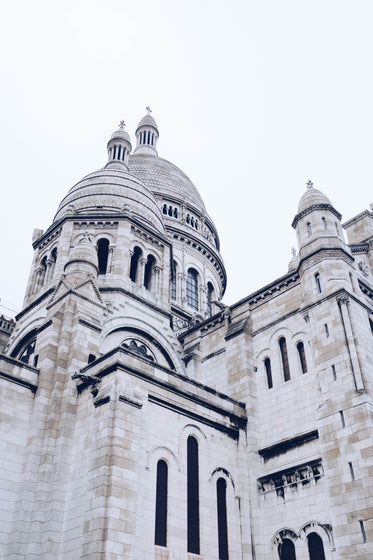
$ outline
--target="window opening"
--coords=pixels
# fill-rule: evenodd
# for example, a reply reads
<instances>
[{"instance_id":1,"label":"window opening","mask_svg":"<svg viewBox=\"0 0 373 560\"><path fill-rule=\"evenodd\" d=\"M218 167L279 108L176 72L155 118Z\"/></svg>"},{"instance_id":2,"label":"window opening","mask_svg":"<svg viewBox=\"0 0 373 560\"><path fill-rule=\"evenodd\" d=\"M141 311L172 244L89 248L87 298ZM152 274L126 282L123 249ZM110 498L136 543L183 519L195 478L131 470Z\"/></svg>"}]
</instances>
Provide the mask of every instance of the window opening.
<instances>
[{"instance_id":1,"label":"window opening","mask_svg":"<svg viewBox=\"0 0 373 560\"><path fill-rule=\"evenodd\" d=\"M155 263L155 258L151 255L149 255L145 266L144 279L144 286L145 288L150 290L152 277L153 268Z\"/></svg>"},{"instance_id":2,"label":"window opening","mask_svg":"<svg viewBox=\"0 0 373 560\"><path fill-rule=\"evenodd\" d=\"M307 366L305 353L304 346L303 342L299 342L297 345L297 347L301 368L303 374L307 373Z\"/></svg>"},{"instance_id":3,"label":"window opening","mask_svg":"<svg viewBox=\"0 0 373 560\"><path fill-rule=\"evenodd\" d=\"M95 355L91 354L89 354L88 359L88 364L93 363L91 362L95 361L96 357Z\"/></svg>"},{"instance_id":4,"label":"window opening","mask_svg":"<svg viewBox=\"0 0 373 560\"><path fill-rule=\"evenodd\" d=\"M294 543L289 539L284 539L279 545L278 549L279 557L280 560L296 560L295 549Z\"/></svg>"},{"instance_id":5,"label":"window opening","mask_svg":"<svg viewBox=\"0 0 373 560\"><path fill-rule=\"evenodd\" d=\"M288 357L286 341L284 337L283 337L279 339L279 344L281 355L282 365L283 369L284 381L286 382L290 380L290 373Z\"/></svg>"},{"instance_id":6,"label":"window opening","mask_svg":"<svg viewBox=\"0 0 373 560\"><path fill-rule=\"evenodd\" d=\"M329 338L329 329L327 324L324 324L325 333L327 338Z\"/></svg>"},{"instance_id":7,"label":"window opening","mask_svg":"<svg viewBox=\"0 0 373 560\"><path fill-rule=\"evenodd\" d=\"M355 480L355 476L353 466L351 462L348 463L351 477L352 482L353 481Z\"/></svg>"},{"instance_id":8,"label":"window opening","mask_svg":"<svg viewBox=\"0 0 373 560\"><path fill-rule=\"evenodd\" d=\"M310 222L307 223L307 228L308 236L311 236L312 234L312 227Z\"/></svg>"},{"instance_id":9,"label":"window opening","mask_svg":"<svg viewBox=\"0 0 373 560\"><path fill-rule=\"evenodd\" d=\"M168 482L168 468L166 462L163 460L159 460L157 464L156 500L155 523L155 538L154 543L159 546L166 547L167 545L167 504Z\"/></svg>"},{"instance_id":10,"label":"window opening","mask_svg":"<svg viewBox=\"0 0 373 560\"><path fill-rule=\"evenodd\" d=\"M323 542L320 536L316 533L312 531L307 537L309 556L310 560L325 560L325 556L324 551Z\"/></svg>"},{"instance_id":11,"label":"window opening","mask_svg":"<svg viewBox=\"0 0 373 560\"><path fill-rule=\"evenodd\" d=\"M212 314L212 305L214 289L212 283L208 282L207 287L207 312L210 317Z\"/></svg>"},{"instance_id":12,"label":"window opening","mask_svg":"<svg viewBox=\"0 0 373 560\"><path fill-rule=\"evenodd\" d=\"M199 478L198 455L198 444L195 438L189 435L187 442L187 548L188 552L195 554L200 554L199 520Z\"/></svg>"},{"instance_id":13,"label":"window opening","mask_svg":"<svg viewBox=\"0 0 373 560\"><path fill-rule=\"evenodd\" d=\"M135 247L133 253L131 257L130 268L130 279L134 282L136 282L137 277L138 263L142 253L141 249L139 247Z\"/></svg>"},{"instance_id":14,"label":"window opening","mask_svg":"<svg viewBox=\"0 0 373 560\"><path fill-rule=\"evenodd\" d=\"M319 293L322 293L322 289L320 275L321 274L317 273L315 275L315 280L317 288Z\"/></svg>"},{"instance_id":15,"label":"window opening","mask_svg":"<svg viewBox=\"0 0 373 560\"><path fill-rule=\"evenodd\" d=\"M368 542L367 541L365 529L363 520L359 520L360 528L362 534L363 542L364 543Z\"/></svg>"},{"instance_id":16,"label":"window opening","mask_svg":"<svg viewBox=\"0 0 373 560\"><path fill-rule=\"evenodd\" d=\"M165 203L163 206L163 214L167 214L167 206Z\"/></svg>"},{"instance_id":17,"label":"window opening","mask_svg":"<svg viewBox=\"0 0 373 560\"><path fill-rule=\"evenodd\" d=\"M102 275L106 274L107 270L108 259L109 247L109 242L107 239L103 238L98 240L97 244L98 266L99 270L99 274Z\"/></svg>"},{"instance_id":18,"label":"window opening","mask_svg":"<svg viewBox=\"0 0 373 560\"><path fill-rule=\"evenodd\" d=\"M322 225L324 230L327 230L327 223L325 217L322 217Z\"/></svg>"},{"instance_id":19,"label":"window opening","mask_svg":"<svg viewBox=\"0 0 373 560\"><path fill-rule=\"evenodd\" d=\"M337 379L336 370L335 365L330 366L332 367L332 372L334 381L338 380Z\"/></svg>"},{"instance_id":20,"label":"window opening","mask_svg":"<svg viewBox=\"0 0 373 560\"><path fill-rule=\"evenodd\" d=\"M148 131L147 138L147 143L150 144L150 131Z\"/></svg>"},{"instance_id":21,"label":"window opening","mask_svg":"<svg viewBox=\"0 0 373 560\"><path fill-rule=\"evenodd\" d=\"M264 361L265 368L266 372L267 382L268 389L272 388L273 387L272 372L271 367L271 363L269 358L266 358Z\"/></svg>"},{"instance_id":22,"label":"window opening","mask_svg":"<svg viewBox=\"0 0 373 560\"><path fill-rule=\"evenodd\" d=\"M177 265L175 260L172 261L171 281L171 298L176 301L177 289L177 273L176 275L177 269Z\"/></svg>"},{"instance_id":23,"label":"window opening","mask_svg":"<svg viewBox=\"0 0 373 560\"><path fill-rule=\"evenodd\" d=\"M218 540L219 556L219 560L228 560L228 539L227 520L227 516L226 493L227 487L226 480L220 477L217 481L217 507L218 529Z\"/></svg>"},{"instance_id":24,"label":"window opening","mask_svg":"<svg viewBox=\"0 0 373 560\"><path fill-rule=\"evenodd\" d=\"M198 275L197 271L193 269L189 269L188 271L186 285L186 297L188 305L194 309L198 311Z\"/></svg>"},{"instance_id":25,"label":"window opening","mask_svg":"<svg viewBox=\"0 0 373 560\"><path fill-rule=\"evenodd\" d=\"M117 159L120 160L121 158L121 145L118 146L118 150Z\"/></svg>"},{"instance_id":26,"label":"window opening","mask_svg":"<svg viewBox=\"0 0 373 560\"><path fill-rule=\"evenodd\" d=\"M172 217L172 208L173 207L169 206L168 213L168 215Z\"/></svg>"},{"instance_id":27,"label":"window opening","mask_svg":"<svg viewBox=\"0 0 373 560\"><path fill-rule=\"evenodd\" d=\"M339 411L341 422L342 428L345 428L345 422L344 413L343 411Z\"/></svg>"},{"instance_id":28,"label":"window opening","mask_svg":"<svg viewBox=\"0 0 373 560\"><path fill-rule=\"evenodd\" d=\"M174 208L174 218L178 218L178 215L177 208Z\"/></svg>"}]
</instances>

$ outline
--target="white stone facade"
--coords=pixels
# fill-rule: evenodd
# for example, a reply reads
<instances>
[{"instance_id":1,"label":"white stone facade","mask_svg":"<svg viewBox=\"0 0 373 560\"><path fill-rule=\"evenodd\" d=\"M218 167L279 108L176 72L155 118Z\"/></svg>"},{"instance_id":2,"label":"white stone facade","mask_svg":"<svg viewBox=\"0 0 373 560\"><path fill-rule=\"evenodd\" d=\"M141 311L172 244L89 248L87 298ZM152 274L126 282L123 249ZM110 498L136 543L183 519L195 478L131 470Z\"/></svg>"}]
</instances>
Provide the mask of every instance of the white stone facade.
<instances>
[{"instance_id":1,"label":"white stone facade","mask_svg":"<svg viewBox=\"0 0 373 560\"><path fill-rule=\"evenodd\" d=\"M136 131L136 147L133 153L130 138L121 125L108 142L108 164L75 184L63 200L48 231L35 230L33 244L35 253L23 307L0 361L1 412L0 557L5 559L174 560L313 560L372 559L373 550L373 208L344 223L349 243L345 243L340 215L326 196L309 184L293 221L298 241L298 253L294 255L287 274L228 308L221 302L227 281L217 232L199 194L186 175L157 153L158 127L150 113L143 118Z\"/></svg>"}]
</instances>

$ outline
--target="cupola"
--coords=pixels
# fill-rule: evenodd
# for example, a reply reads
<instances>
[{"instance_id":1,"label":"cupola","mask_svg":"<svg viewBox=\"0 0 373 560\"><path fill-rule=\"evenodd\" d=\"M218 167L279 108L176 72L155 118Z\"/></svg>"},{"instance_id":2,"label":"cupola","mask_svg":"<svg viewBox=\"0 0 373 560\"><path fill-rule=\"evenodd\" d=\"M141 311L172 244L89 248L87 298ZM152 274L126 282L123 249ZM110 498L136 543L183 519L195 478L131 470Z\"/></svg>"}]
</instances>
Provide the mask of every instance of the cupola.
<instances>
[{"instance_id":1,"label":"cupola","mask_svg":"<svg viewBox=\"0 0 373 560\"><path fill-rule=\"evenodd\" d=\"M156 121L151 115L151 110L149 106L145 109L147 109L147 113L141 120L137 128L136 133L136 139L137 143L136 148L134 151L134 154L139 155L152 155L157 156L158 154L156 148L157 142L159 135L158 127Z\"/></svg>"},{"instance_id":2,"label":"cupola","mask_svg":"<svg viewBox=\"0 0 373 560\"><path fill-rule=\"evenodd\" d=\"M118 130L113 133L107 145L108 155L108 162L106 166L112 168L123 169L124 166L127 171L128 167L128 162L129 154L131 153L132 147L129 134L124 130L125 124L123 120L119 124Z\"/></svg>"},{"instance_id":3,"label":"cupola","mask_svg":"<svg viewBox=\"0 0 373 560\"><path fill-rule=\"evenodd\" d=\"M335 209L327 196L319 190L314 187L312 182L308 180L306 192L302 196L298 205L298 212L293 221L292 226L296 229L300 254L301 258L322 247L339 247L344 246L343 234L341 224L341 214Z\"/></svg>"}]
</instances>

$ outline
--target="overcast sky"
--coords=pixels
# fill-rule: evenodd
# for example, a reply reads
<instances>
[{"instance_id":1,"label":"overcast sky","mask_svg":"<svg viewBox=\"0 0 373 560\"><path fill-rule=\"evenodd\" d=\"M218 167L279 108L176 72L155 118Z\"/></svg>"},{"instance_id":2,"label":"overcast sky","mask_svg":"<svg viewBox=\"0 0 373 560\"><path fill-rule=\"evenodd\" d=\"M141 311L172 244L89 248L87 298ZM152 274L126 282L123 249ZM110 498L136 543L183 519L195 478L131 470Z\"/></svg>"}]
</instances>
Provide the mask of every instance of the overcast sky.
<instances>
[{"instance_id":1,"label":"overcast sky","mask_svg":"<svg viewBox=\"0 0 373 560\"><path fill-rule=\"evenodd\" d=\"M135 129L149 103L160 130L158 154L179 166L197 186L218 229L228 276L228 287L224 301L230 304L286 273L296 239L291 224L308 179L328 196L346 220L367 208L373 200L372 184L373 76L373 2L369 0L160 0L154 1L102 0L24 0L3 3L0 26L1 196L0 219L2 255L0 281L1 312L10 316L21 308L32 256L31 236L34 228L47 229L60 201L70 187L82 177L106 164L106 142L122 118L133 141Z\"/></svg>"}]
</instances>

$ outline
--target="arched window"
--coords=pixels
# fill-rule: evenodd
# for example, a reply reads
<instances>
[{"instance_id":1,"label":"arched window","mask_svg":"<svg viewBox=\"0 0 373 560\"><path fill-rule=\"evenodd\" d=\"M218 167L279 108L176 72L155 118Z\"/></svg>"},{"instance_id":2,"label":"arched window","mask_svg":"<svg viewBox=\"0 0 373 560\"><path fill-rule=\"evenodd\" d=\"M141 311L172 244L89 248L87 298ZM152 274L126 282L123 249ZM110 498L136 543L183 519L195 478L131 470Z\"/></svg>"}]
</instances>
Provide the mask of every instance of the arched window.
<instances>
[{"instance_id":1,"label":"arched window","mask_svg":"<svg viewBox=\"0 0 373 560\"><path fill-rule=\"evenodd\" d=\"M317 533L313 532L307 536L308 547L309 553L309 560L325 560L325 557L323 543L321 537Z\"/></svg>"},{"instance_id":2,"label":"arched window","mask_svg":"<svg viewBox=\"0 0 373 560\"><path fill-rule=\"evenodd\" d=\"M297 349L300 362L301 366L302 374L307 373L307 366L305 353L304 346L303 342L299 342L297 345Z\"/></svg>"},{"instance_id":3,"label":"arched window","mask_svg":"<svg viewBox=\"0 0 373 560\"><path fill-rule=\"evenodd\" d=\"M157 466L156 498L155 523L155 539L154 541L155 545L166 547L167 545L167 505L168 483L168 470L167 463L163 460L159 460Z\"/></svg>"},{"instance_id":4,"label":"arched window","mask_svg":"<svg viewBox=\"0 0 373 560\"><path fill-rule=\"evenodd\" d=\"M44 256L40 264L40 272L39 281L38 283L41 288L44 284L46 279L47 263L47 256Z\"/></svg>"},{"instance_id":5,"label":"arched window","mask_svg":"<svg viewBox=\"0 0 373 560\"><path fill-rule=\"evenodd\" d=\"M327 223L325 217L322 217L321 222L322 220L322 226L324 230L327 230Z\"/></svg>"},{"instance_id":6,"label":"arched window","mask_svg":"<svg viewBox=\"0 0 373 560\"><path fill-rule=\"evenodd\" d=\"M150 290L151 287L152 273L155 262L155 258L151 255L149 255L145 266L144 279L144 286L145 288Z\"/></svg>"},{"instance_id":7,"label":"arched window","mask_svg":"<svg viewBox=\"0 0 373 560\"><path fill-rule=\"evenodd\" d=\"M196 270L191 268L188 271L186 283L186 297L188 305L194 309L198 311L198 274Z\"/></svg>"},{"instance_id":8,"label":"arched window","mask_svg":"<svg viewBox=\"0 0 373 560\"><path fill-rule=\"evenodd\" d=\"M189 435L187 442L187 551L194 554L200 554L199 520L199 478L198 455L198 444L195 438Z\"/></svg>"},{"instance_id":9,"label":"arched window","mask_svg":"<svg viewBox=\"0 0 373 560\"><path fill-rule=\"evenodd\" d=\"M131 257L130 268L130 279L134 282L136 282L137 277L138 263L140 258L142 254L142 250L138 247L134 247L133 253Z\"/></svg>"},{"instance_id":10,"label":"arched window","mask_svg":"<svg viewBox=\"0 0 373 560\"><path fill-rule=\"evenodd\" d=\"M171 280L171 298L176 301L177 291L177 265L175 260L172 261Z\"/></svg>"},{"instance_id":11,"label":"arched window","mask_svg":"<svg viewBox=\"0 0 373 560\"><path fill-rule=\"evenodd\" d=\"M307 231L309 236L313 235L312 234L312 227L310 222L308 222L307 225Z\"/></svg>"},{"instance_id":12,"label":"arched window","mask_svg":"<svg viewBox=\"0 0 373 560\"><path fill-rule=\"evenodd\" d=\"M296 560L295 547L293 542L289 539L284 539L279 545L278 550L279 556L279 560Z\"/></svg>"},{"instance_id":13,"label":"arched window","mask_svg":"<svg viewBox=\"0 0 373 560\"><path fill-rule=\"evenodd\" d=\"M212 302L214 299L214 288L212 284L213 283L208 282L207 287L207 312L210 317L212 314Z\"/></svg>"},{"instance_id":14,"label":"arched window","mask_svg":"<svg viewBox=\"0 0 373 560\"><path fill-rule=\"evenodd\" d=\"M317 273L315 275L315 280L317 289L319 293L322 293L322 289L320 275L321 274Z\"/></svg>"},{"instance_id":15,"label":"arched window","mask_svg":"<svg viewBox=\"0 0 373 560\"><path fill-rule=\"evenodd\" d=\"M271 363L269 358L266 358L264 361L265 370L266 370L267 383L268 389L272 388L273 387L272 372L271 367Z\"/></svg>"},{"instance_id":16,"label":"arched window","mask_svg":"<svg viewBox=\"0 0 373 560\"><path fill-rule=\"evenodd\" d=\"M226 493L227 487L226 480L220 477L217 481L217 510L218 532L218 540L219 556L219 560L228 560L228 539L227 520L227 516Z\"/></svg>"},{"instance_id":17,"label":"arched window","mask_svg":"<svg viewBox=\"0 0 373 560\"><path fill-rule=\"evenodd\" d=\"M109 242L107 239L103 238L97 241L97 248L98 262L99 274L102 275L106 274L107 270L108 259L109 249Z\"/></svg>"},{"instance_id":18,"label":"arched window","mask_svg":"<svg viewBox=\"0 0 373 560\"><path fill-rule=\"evenodd\" d=\"M286 341L284 337L279 338L279 344L281 356L282 366L283 370L284 380L286 382L290 380L290 373L288 357Z\"/></svg>"},{"instance_id":19,"label":"arched window","mask_svg":"<svg viewBox=\"0 0 373 560\"><path fill-rule=\"evenodd\" d=\"M165 203L163 206L163 211L162 209L163 213L163 214L167 214L167 206Z\"/></svg>"},{"instance_id":20,"label":"arched window","mask_svg":"<svg viewBox=\"0 0 373 560\"><path fill-rule=\"evenodd\" d=\"M57 247L54 247L54 248L51 253L51 264L50 275L50 279L52 279L54 272L57 259Z\"/></svg>"}]
</instances>

